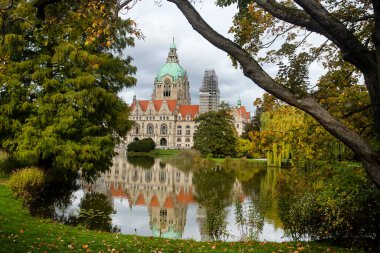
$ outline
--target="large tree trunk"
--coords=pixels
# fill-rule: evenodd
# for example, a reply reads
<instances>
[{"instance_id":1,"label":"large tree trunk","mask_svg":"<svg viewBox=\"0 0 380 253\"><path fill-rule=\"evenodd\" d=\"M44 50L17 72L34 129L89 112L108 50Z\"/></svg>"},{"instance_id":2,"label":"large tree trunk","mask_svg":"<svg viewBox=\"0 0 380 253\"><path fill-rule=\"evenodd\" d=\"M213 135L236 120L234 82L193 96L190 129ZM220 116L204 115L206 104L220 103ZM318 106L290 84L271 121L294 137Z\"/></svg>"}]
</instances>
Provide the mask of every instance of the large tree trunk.
<instances>
[{"instance_id":1,"label":"large tree trunk","mask_svg":"<svg viewBox=\"0 0 380 253\"><path fill-rule=\"evenodd\" d=\"M380 188L380 157L362 137L341 122L320 105L315 99L311 97L301 98L291 92L286 88L278 83L266 73L254 59L238 45L214 31L201 17L188 0L167 0L173 2L180 9L194 29L215 46L224 51L236 59L240 64L243 69L244 74L259 86L271 94L287 103L296 107L304 111L309 114L314 118L328 131L334 136L341 141L355 152L361 160L369 176L375 183Z\"/></svg>"}]
</instances>

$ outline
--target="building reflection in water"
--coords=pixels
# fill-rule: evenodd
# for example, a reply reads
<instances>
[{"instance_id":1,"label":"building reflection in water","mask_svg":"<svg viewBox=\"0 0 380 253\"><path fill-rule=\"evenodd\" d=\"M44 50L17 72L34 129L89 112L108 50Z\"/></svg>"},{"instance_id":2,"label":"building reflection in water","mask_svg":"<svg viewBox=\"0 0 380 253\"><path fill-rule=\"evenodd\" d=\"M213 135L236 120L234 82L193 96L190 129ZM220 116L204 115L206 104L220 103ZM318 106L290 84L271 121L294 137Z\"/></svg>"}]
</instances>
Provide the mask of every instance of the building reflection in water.
<instances>
[{"instance_id":1,"label":"building reflection in water","mask_svg":"<svg viewBox=\"0 0 380 253\"><path fill-rule=\"evenodd\" d=\"M151 168L147 168L146 164L138 165L134 163L127 162L125 155L121 154L114 156L113 165L107 173L101 176L95 184L87 185L87 190L101 191L106 194L111 193L113 198L120 198L128 200L129 206L131 209L135 206L146 206L149 212L150 228L154 236L158 236L168 238L181 238L185 227L188 204L193 202L192 172L184 172L167 163L152 158L153 162ZM144 157L144 159L149 159L149 157Z\"/></svg>"},{"instance_id":2,"label":"building reflection in water","mask_svg":"<svg viewBox=\"0 0 380 253\"><path fill-rule=\"evenodd\" d=\"M126 158L124 152L114 157L113 165L108 172L104 174L93 184L89 185L83 184L84 193L91 191L100 192L113 199L113 205L127 202L127 207L123 204L124 209L115 210L120 213L116 226L125 227L131 232L133 226L138 226L144 222L141 212L145 207L149 215L149 229L152 235L167 238L183 238L185 227L188 232L190 226L191 233L190 238L203 240L224 239L215 237L207 226L210 222L209 216L216 213L228 221L221 221L235 227L234 211L221 212L226 208L233 206L235 196L241 196L241 202L245 201L242 189L242 185L233 172L221 172L219 168L208 170L197 169L193 171L181 170L170 164L158 159L146 157ZM247 188L244 183L244 192L249 195L257 195L256 190ZM132 217L138 217L139 221L127 216L125 209L129 207ZM140 235L149 235L148 228L144 226L145 232L138 231ZM186 218L190 206L191 209L188 218L192 220L186 226ZM235 235L231 240L240 240L239 235ZM260 173L256 173L259 177L264 179ZM133 214L134 207L137 211ZM220 227L215 227L217 232ZM198 230L198 236L194 233ZM188 234L184 237L189 238Z\"/></svg>"}]
</instances>

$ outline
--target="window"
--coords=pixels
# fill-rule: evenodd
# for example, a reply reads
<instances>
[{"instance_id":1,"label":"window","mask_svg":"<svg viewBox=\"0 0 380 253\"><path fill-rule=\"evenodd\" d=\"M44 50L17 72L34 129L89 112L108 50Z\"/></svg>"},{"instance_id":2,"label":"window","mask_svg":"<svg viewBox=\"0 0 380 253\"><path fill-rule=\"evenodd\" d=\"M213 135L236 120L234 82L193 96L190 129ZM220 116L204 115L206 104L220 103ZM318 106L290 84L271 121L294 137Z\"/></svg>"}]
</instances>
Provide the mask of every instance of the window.
<instances>
[{"instance_id":1,"label":"window","mask_svg":"<svg viewBox=\"0 0 380 253\"><path fill-rule=\"evenodd\" d=\"M139 134L140 132L140 126L139 125L135 125L134 129L133 133L134 131L134 134Z\"/></svg>"},{"instance_id":2,"label":"window","mask_svg":"<svg viewBox=\"0 0 380 253\"><path fill-rule=\"evenodd\" d=\"M190 119L190 115L186 115L186 120L189 121Z\"/></svg>"},{"instance_id":3,"label":"window","mask_svg":"<svg viewBox=\"0 0 380 253\"><path fill-rule=\"evenodd\" d=\"M186 135L190 135L190 126L186 126Z\"/></svg>"},{"instance_id":4,"label":"window","mask_svg":"<svg viewBox=\"0 0 380 253\"><path fill-rule=\"evenodd\" d=\"M162 225L167 223L167 210L165 209L161 209L160 212L160 222Z\"/></svg>"},{"instance_id":5,"label":"window","mask_svg":"<svg viewBox=\"0 0 380 253\"><path fill-rule=\"evenodd\" d=\"M138 171L135 169L133 172L132 177L132 179L135 183L138 179Z\"/></svg>"},{"instance_id":6,"label":"window","mask_svg":"<svg viewBox=\"0 0 380 253\"><path fill-rule=\"evenodd\" d=\"M161 126L160 131L161 135L167 135L167 126L168 125L164 124L162 125Z\"/></svg>"},{"instance_id":7,"label":"window","mask_svg":"<svg viewBox=\"0 0 380 253\"><path fill-rule=\"evenodd\" d=\"M177 135L182 135L182 126L177 126Z\"/></svg>"},{"instance_id":8,"label":"window","mask_svg":"<svg viewBox=\"0 0 380 253\"><path fill-rule=\"evenodd\" d=\"M185 142L189 143L187 142L190 142L190 138L186 138L185 141Z\"/></svg>"},{"instance_id":9,"label":"window","mask_svg":"<svg viewBox=\"0 0 380 253\"><path fill-rule=\"evenodd\" d=\"M159 174L159 182L161 183L165 183L166 179L166 172L164 171L160 171Z\"/></svg>"},{"instance_id":10,"label":"window","mask_svg":"<svg viewBox=\"0 0 380 253\"><path fill-rule=\"evenodd\" d=\"M170 93L171 95L170 91L171 90L164 90L164 97L170 97Z\"/></svg>"},{"instance_id":11,"label":"window","mask_svg":"<svg viewBox=\"0 0 380 253\"><path fill-rule=\"evenodd\" d=\"M182 119L181 115L178 115L178 120L182 120Z\"/></svg>"},{"instance_id":12,"label":"window","mask_svg":"<svg viewBox=\"0 0 380 253\"><path fill-rule=\"evenodd\" d=\"M152 176L152 170L148 169L150 170L146 170L145 173L145 180L147 183L151 182Z\"/></svg>"},{"instance_id":13,"label":"window","mask_svg":"<svg viewBox=\"0 0 380 253\"><path fill-rule=\"evenodd\" d=\"M177 142L181 142L182 141L181 138L177 138Z\"/></svg>"},{"instance_id":14,"label":"window","mask_svg":"<svg viewBox=\"0 0 380 253\"><path fill-rule=\"evenodd\" d=\"M236 124L236 128L239 128L239 124Z\"/></svg>"},{"instance_id":15,"label":"window","mask_svg":"<svg viewBox=\"0 0 380 253\"><path fill-rule=\"evenodd\" d=\"M152 124L149 124L147 127L147 134L149 135L153 135L154 133L154 128Z\"/></svg>"}]
</instances>

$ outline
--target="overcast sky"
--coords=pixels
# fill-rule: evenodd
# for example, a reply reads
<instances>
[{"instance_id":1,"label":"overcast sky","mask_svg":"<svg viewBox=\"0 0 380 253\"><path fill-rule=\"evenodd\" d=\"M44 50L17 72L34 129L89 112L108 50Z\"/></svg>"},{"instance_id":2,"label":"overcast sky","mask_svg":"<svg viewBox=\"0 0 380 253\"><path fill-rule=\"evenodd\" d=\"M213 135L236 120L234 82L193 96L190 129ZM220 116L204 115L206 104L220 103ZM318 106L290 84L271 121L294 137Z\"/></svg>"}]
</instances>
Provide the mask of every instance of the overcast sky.
<instances>
[{"instance_id":1,"label":"overcast sky","mask_svg":"<svg viewBox=\"0 0 380 253\"><path fill-rule=\"evenodd\" d=\"M245 77L240 69L235 69L232 65L231 61L227 54L213 46L195 31L174 4L164 1L160 7L154 4L154 0L142 0L135 5L126 15L134 20L145 36L145 40L136 40L136 44L134 48L128 48L124 51L126 55L131 55L134 59L133 63L138 69L136 76L138 81L135 87L124 90L121 95L127 103L131 103L134 93L138 99L150 99L153 89L154 79L160 69L165 63L171 41L174 36L180 63L180 65L188 72L192 100L192 104L199 104L199 99L198 94L204 72L207 69L214 69L218 77L221 95L221 99L227 101L232 105L236 105L240 95L243 105L245 105L249 111L253 111L253 101L257 98L262 96L263 90L256 85L249 79ZM223 8L215 7L213 0L203 0L195 6L205 20L217 31L231 38L231 34L227 34L232 22L232 17L236 11L236 7Z\"/></svg>"}]
</instances>

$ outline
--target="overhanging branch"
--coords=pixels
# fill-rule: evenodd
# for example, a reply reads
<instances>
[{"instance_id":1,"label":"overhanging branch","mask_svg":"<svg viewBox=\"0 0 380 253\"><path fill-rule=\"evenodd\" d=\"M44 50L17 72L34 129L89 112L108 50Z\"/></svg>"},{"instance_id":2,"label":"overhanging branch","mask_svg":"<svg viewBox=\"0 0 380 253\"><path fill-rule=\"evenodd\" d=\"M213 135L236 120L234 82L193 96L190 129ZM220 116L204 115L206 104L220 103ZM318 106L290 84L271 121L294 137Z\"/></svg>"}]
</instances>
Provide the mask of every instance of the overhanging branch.
<instances>
[{"instance_id":1,"label":"overhanging branch","mask_svg":"<svg viewBox=\"0 0 380 253\"><path fill-rule=\"evenodd\" d=\"M209 26L191 4L188 0L168 0L176 5L184 15L195 30L212 44L229 54L239 62L243 69L244 74L262 88L276 97L304 111L309 114L314 118L327 130L334 136L353 150L362 160L368 173L377 185L380 186L380 175L379 171L380 165L380 160L369 144L355 132L342 123L334 117L311 97L300 98L293 94L286 88L275 82L275 80L269 76L253 58L239 46L235 43L219 34Z\"/></svg>"}]
</instances>

